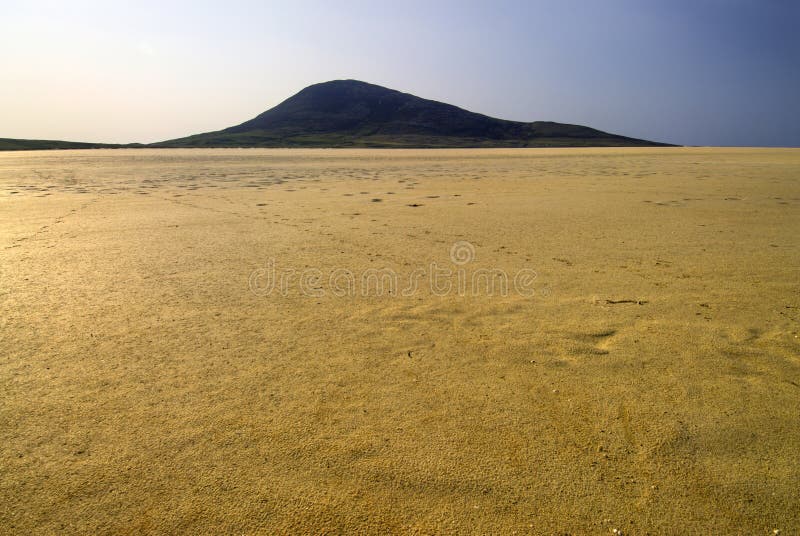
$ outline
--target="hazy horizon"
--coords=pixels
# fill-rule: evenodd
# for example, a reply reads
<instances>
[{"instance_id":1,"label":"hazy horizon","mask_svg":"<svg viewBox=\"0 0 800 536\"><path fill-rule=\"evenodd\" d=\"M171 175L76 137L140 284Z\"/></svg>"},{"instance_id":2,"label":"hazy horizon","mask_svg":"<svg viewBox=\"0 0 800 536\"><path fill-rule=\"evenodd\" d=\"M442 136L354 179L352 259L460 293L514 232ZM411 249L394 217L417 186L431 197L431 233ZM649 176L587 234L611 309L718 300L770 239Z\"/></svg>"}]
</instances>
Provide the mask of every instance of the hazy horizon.
<instances>
[{"instance_id":1,"label":"hazy horizon","mask_svg":"<svg viewBox=\"0 0 800 536\"><path fill-rule=\"evenodd\" d=\"M800 4L790 2L722 1L651 3L616 1L601 4L569 1L553 5L543 2L443 3L402 2L391 6L352 1L334 7L320 2L263 5L255 2L228 2L222 7L209 2L137 3L70 2L69 6L50 1L0 1L4 14L0 22L4 82L0 87L0 137L122 143L160 141L223 128L246 121L310 85L336 79L358 79L503 119L576 123L627 136L683 145L800 146L800 39L793 34L800 19Z\"/></svg>"}]
</instances>

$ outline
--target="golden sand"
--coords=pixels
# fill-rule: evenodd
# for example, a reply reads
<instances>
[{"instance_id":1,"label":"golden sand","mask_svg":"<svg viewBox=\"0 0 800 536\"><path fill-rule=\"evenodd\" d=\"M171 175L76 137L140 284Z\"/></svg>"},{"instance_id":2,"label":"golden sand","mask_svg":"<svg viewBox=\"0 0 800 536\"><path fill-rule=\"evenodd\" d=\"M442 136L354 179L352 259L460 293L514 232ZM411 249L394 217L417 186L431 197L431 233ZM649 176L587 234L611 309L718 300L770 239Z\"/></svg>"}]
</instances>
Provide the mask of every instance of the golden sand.
<instances>
[{"instance_id":1,"label":"golden sand","mask_svg":"<svg viewBox=\"0 0 800 536\"><path fill-rule=\"evenodd\" d=\"M798 534L800 524L800 150L670 148L666 149L446 150L101 150L0 154L0 532L9 534L122 533L258 534L311 533L673 534ZM377 270L397 276L402 288L340 296L329 274L352 274L351 282ZM470 286L477 270L537 275L523 292ZM413 271L430 269L451 272L452 289L432 288L427 274L407 293ZM296 278L269 293L269 262L280 275L294 269Z\"/></svg>"}]
</instances>

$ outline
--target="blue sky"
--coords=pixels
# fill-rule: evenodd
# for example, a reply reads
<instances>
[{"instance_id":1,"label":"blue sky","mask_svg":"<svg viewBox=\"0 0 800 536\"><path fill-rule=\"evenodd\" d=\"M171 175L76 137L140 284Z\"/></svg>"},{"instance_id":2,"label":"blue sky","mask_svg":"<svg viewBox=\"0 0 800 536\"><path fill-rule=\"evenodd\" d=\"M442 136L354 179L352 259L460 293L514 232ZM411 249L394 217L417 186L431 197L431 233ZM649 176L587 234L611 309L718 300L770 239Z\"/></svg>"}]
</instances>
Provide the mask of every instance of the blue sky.
<instances>
[{"instance_id":1,"label":"blue sky","mask_svg":"<svg viewBox=\"0 0 800 536\"><path fill-rule=\"evenodd\" d=\"M800 146L800 2L773 0L665 0L421 2L266 2L36 1L0 0L0 137L38 138L117 142L151 142L227 127L253 117L310 84L333 79L355 78L449 103L492 116L523 121L546 120L582 124L619 134L681 144Z\"/></svg>"}]
</instances>

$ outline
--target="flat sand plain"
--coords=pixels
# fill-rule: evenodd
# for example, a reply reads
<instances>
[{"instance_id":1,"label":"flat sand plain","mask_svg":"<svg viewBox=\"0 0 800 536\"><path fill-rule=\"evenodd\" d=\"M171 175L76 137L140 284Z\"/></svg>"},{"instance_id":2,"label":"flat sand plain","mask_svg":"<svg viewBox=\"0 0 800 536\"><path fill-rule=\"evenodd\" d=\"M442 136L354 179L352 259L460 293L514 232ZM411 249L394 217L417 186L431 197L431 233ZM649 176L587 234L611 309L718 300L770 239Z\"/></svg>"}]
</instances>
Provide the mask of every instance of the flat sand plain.
<instances>
[{"instance_id":1,"label":"flat sand plain","mask_svg":"<svg viewBox=\"0 0 800 536\"><path fill-rule=\"evenodd\" d=\"M7 534L330 534L339 533L556 534L767 534L800 531L800 150L669 148L661 149L383 150L99 150L0 154L0 532ZM450 291L420 278L418 288L340 296L327 274L346 274L395 273L402 282L433 267L454 274ZM458 286L458 274L489 270L537 275L523 291ZM270 262L277 273L317 274L269 292Z\"/></svg>"}]
</instances>

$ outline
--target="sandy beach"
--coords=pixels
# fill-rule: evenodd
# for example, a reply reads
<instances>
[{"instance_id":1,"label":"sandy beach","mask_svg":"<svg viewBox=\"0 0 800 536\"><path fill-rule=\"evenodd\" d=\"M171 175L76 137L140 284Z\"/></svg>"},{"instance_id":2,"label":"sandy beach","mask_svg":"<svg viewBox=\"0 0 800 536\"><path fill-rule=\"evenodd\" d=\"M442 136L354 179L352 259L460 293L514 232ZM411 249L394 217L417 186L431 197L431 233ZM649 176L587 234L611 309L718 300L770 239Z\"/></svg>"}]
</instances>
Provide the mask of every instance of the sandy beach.
<instances>
[{"instance_id":1,"label":"sandy beach","mask_svg":"<svg viewBox=\"0 0 800 536\"><path fill-rule=\"evenodd\" d=\"M20 534L433 534L766 534L799 534L800 528L800 149L638 148L630 149L335 150L237 149L36 151L0 153L0 532Z\"/></svg>"}]
</instances>

